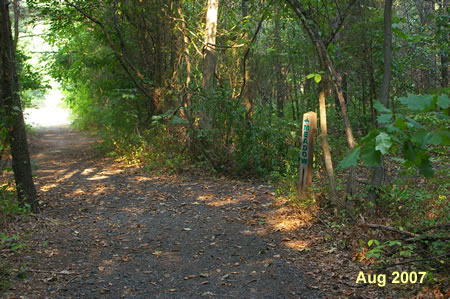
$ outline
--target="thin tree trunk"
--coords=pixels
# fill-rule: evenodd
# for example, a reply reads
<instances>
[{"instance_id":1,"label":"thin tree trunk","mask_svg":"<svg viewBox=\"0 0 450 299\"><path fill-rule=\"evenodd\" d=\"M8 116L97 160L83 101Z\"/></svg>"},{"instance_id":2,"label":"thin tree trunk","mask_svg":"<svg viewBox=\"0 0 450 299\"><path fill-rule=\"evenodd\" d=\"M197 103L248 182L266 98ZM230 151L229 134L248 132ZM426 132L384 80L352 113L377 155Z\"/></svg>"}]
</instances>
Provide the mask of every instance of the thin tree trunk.
<instances>
[{"instance_id":1,"label":"thin tree trunk","mask_svg":"<svg viewBox=\"0 0 450 299\"><path fill-rule=\"evenodd\" d=\"M293 86L295 99L293 101L293 106L295 103L296 112L297 114L293 116L294 120L299 119L300 119L299 103L299 99L297 81L297 76L295 67L292 56L292 51L290 48L288 54L290 67L293 77ZM293 37L291 38L295 39L295 31L292 27Z\"/></svg>"},{"instance_id":2,"label":"thin tree trunk","mask_svg":"<svg viewBox=\"0 0 450 299\"><path fill-rule=\"evenodd\" d=\"M13 122L8 138L11 149L13 169L17 190L18 198L20 202L29 204L34 212L39 212L36 190L32 178L32 172L24 123L19 94L15 62L12 44L13 44L11 30L11 26L7 0L0 0L0 94L1 104L0 109L4 109L5 113L12 118Z\"/></svg>"},{"instance_id":3,"label":"thin tree trunk","mask_svg":"<svg viewBox=\"0 0 450 299\"><path fill-rule=\"evenodd\" d=\"M330 57L329 57L327 52L323 53L326 58L327 65L330 72L334 78L334 87L338 97L339 103L341 108L341 112L344 122L345 129L349 151L353 151L355 144L354 135L353 137L352 129L348 115L346 103L342 88L342 78L340 74L336 71ZM349 169L349 173L346 188L346 193L349 198L354 195L356 184L356 167L352 165Z\"/></svg>"},{"instance_id":4,"label":"thin tree trunk","mask_svg":"<svg viewBox=\"0 0 450 299\"><path fill-rule=\"evenodd\" d=\"M448 88L448 56L446 55L441 55L441 87L444 88Z\"/></svg>"},{"instance_id":5,"label":"thin tree trunk","mask_svg":"<svg viewBox=\"0 0 450 299\"><path fill-rule=\"evenodd\" d=\"M250 48L248 48L245 54L243 63L244 71L244 86L243 90L244 104L246 108L246 112L245 116L247 121L248 121L252 118L253 110L254 105L251 92L251 77L250 68L248 64L249 59L248 59ZM246 18L248 15L248 0L242 0L242 19ZM248 33L245 29L245 34L244 39L248 38Z\"/></svg>"},{"instance_id":6,"label":"thin tree trunk","mask_svg":"<svg viewBox=\"0 0 450 299\"><path fill-rule=\"evenodd\" d=\"M368 127L367 123L367 119L366 104L367 103L366 98L366 84L365 79L362 75L361 79L362 87L362 98L361 96L362 113L364 122L363 125L363 131L364 135L368 133L367 127Z\"/></svg>"},{"instance_id":7,"label":"thin tree trunk","mask_svg":"<svg viewBox=\"0 0 450 299\"><path fill-rule=\"evenodd\" d=\"M386 107L388 106L389 92L389 87L391 78L392 64L392 4L393 0L385 0L384 15L384 43L383 45L384 59L383 80L381 92L380 102ZM370 189L368 198L371 205L370 211L373 215L375 210L376 204L376 200L378 196L378 191L382 185L384 180L385 175L384 162L383 156L381 156L380 166L374 168L372 177L371 182L372 188Z\"/></svg>"},{"instance_id":8,"label":"thin tree trunk","mask_svg":"<svg viewBox=\"0 0 450 299\"><path fill-rule=\"evenodd\" d=\"M280 24L280 10L279 5L277 5L275 14L274 25L274 33L275 49L276 49L274 65L275 71L277 91L277 116L283 119L284 113L284 100L285 96L284 89L284 82L282 73L281 60L281 51L282 51L281 47Z\"/></svg>"},{"instance_id":9,"label":"thin tree trunk","mask_svg":"<svg viewBox=\"0 0 450 299\"><path fill-rule=\"evenodd\" d=\"M448 4L447 0L442 0L439 11L440 16L438 16L437 27L438 27L437 31L438 35L437 39L439 40L440 44L446 44L447 41L448 23L446 23L447 17L447 10ZM442 88L448 88L448 48L442 47L440 54L440 63L441 61L440 70L441 79L440 82ZM443 28L443 32L442 29L440 29Z\"/></svg>"},{"instance_id":10,"label":"thin tree trunk","mask_svg":"<svg viewBox=\"0 0 450 299\"><path fill-rule=\"evenodd\" d=\"M181 29L183 33L184 54L186 66L186 78L185 85L186 95L183 101L183 106L186 108L191 105L191 99L192 95L189 89L189 86L191 82L191 64L189 54L189 38L187 34L187 30L183 12L181 7L182 6L178 7L178 11L181 21Z\"/></svg>"},{"instance_id":11,"label":"thin tree trunk","mask_svg":"<svg viewBox=\"0 0 450 299\"><path fill-rule=\"evenodd\" d=\"M12 51L14 55L16 52L18 42L19 38L19 25L20 13L19 0L13 0L14 21L14 38L12 46Z\"/></svg>"},{"instance_id":12,"label":"thin tree trunk","mask_svg":"<svg viewBox=\"0 0 450 299\"><path fill-rule=\"evenodd\" d=\"M330 149L328 142L327 124L326 107L326 94L327 86L326 81L322 80L319 85L320 90L319 93L319 100L320 122L320 127L321 145L324 155L324 160L329 182L329 194L333 202L336 201L336 183L331 154Z\"/></svg>"}]
</instances>

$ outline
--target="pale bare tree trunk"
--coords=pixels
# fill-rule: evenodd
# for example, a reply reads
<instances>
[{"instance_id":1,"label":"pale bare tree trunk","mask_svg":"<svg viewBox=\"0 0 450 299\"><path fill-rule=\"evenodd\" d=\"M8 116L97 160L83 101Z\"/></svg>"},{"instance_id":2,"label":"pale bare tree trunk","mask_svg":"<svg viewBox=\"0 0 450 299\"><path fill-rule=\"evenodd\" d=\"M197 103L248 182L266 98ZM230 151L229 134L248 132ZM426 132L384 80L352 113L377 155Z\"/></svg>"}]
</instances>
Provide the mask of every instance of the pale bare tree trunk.
<instances>
[{"instance_id":1,"label":"pale bare tree trunk","mask_svg":"<svg viewBox=\"0 0 450 299\"><path fill-rule=\"evenodd\" d=\"M389 87L391 78L392 64L392 4L393 0L385 0L384 15L384 43L383 47L384 57L384 63L383 78L380 101L386 108L388 106L389 92ZM385 175L384 162L383 156L381 156L380 166L374 168L371 180L372 187L369 193L368 199L371 204L370 211L373 215L374 213L376 204L377 194L379 190L383 183Z\"/></svg>"},{"instance_id":2,"label":"pale bare tree trunk","mask_svg":"<svg viewBox=\"0 0 450 299\"><path fill-rule=\"evenodd\" d=\"M325 166L327 173L329 181L329 193L332 201L336 201L336 183L331 154L330 149L328 142L327 124L326 107L326 92L327 88L326 83L323 79L319 85L320 90L319 91L319 102L320 122L320 126L321 146L324 154L324 158Z\"/></svg>"},{"instance_id":3,"label":"pale bare tree trunk","mask_svg":"<svg viewBox=\"0 0 450 299\"><path fill-rule=\"evenodd\" d=\"M210 91L214 88L214 77L216 65L216 42L217 26L218 16L219 0L208 0L207 5L206 25L205 32L204 50L203 71L203 76L202 85L205 90Z\"/></svg>"}]
</instances>

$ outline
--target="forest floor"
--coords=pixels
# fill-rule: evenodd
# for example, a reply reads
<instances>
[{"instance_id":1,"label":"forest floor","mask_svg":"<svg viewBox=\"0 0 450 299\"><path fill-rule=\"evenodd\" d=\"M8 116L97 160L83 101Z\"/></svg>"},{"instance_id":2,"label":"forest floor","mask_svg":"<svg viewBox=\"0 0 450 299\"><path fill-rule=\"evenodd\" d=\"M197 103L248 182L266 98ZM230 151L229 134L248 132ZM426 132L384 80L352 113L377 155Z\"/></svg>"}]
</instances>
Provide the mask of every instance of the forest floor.
<instances>
[{"instance_id":1,"label":"forest floor","mask_svg":"<svg viewBox=\"0 0 450 299\"><path fill-rule=\"evenodd\" d=\"M42 208L41 214L8 226L9 233L19 235L28 247L18 252L3 250L0 255L12 268L13 282L2 298L189 298L206 297L229 298L408 298L411 290L394 289L388 281L385 287L356 283L359 271L369 274L367 267L355 261L356 253L335 245L350 236L335 235L320 221L309 214L295 210L284 201L275 198L273 187L257 182L248 182L189 173L167 176L155 176L144 172L135 166L128 166L112 158L99 157L92 149L97 139L63 127L62 129L44 129L32 134L31 147L33 160L41 167L34 173Z\"/></svg>"}]
</instances>

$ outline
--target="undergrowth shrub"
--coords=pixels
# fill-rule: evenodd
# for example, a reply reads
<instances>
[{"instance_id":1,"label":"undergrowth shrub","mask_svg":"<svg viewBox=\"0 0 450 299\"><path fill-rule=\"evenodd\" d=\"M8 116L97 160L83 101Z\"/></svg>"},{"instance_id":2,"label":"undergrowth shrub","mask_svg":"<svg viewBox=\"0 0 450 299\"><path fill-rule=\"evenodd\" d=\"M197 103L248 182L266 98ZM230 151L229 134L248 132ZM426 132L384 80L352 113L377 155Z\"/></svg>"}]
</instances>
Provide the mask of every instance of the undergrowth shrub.
<instances>
[{"instance_id":1,"label":"undergrowth shrub","mask_svg":"<svg viewBox=\"0 0 450 299\"><path fill-rule=\"evenodd\" d=\"M18 217L23 217L27 215L30 211L30 206L27 204L22 204L17 201L16 195L15 188L13 188L7 184L3 184L0 188L0 228L5 226L8 222Z\"/></svg>"}]
</instances>

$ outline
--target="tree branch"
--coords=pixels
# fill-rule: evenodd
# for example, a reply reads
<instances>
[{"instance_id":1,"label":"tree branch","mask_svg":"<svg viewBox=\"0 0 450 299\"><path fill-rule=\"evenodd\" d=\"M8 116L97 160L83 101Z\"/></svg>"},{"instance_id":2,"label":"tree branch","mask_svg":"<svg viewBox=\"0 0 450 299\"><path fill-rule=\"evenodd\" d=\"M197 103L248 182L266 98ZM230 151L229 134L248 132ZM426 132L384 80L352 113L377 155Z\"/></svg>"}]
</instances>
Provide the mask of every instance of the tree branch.
<instances>
[{"instance_id":1,"label":"tree branch","mask_svg":"<svg viewBox=\"0 0 450 299\"><path fill-rule=\"evenodd\" d=\"M146 90L141 84L139 84L132 74L130 70L127 65L127 61L123 59L123 53L119 53L114 44L111 37L106 29L105 25L101 22L92 16L88 14L82 9L78 5L74 4L67 0L65 0L66 4L76 10L92 22L98 25L104 33L110 47L112 49L115 56L118 59L119 63L132 81L135 86L146 96L152 100L153 95ZM151 100L151 106L153 112L154 110L154 104ZM138 74L138 78L142 80L139 76Z\"/></svg>"},{"instance_id":2,"label":"tree branch","mask_svg":"<svg viewBox=\"0 0 450 299\"><path fill-rule=\"evenodd\" d=\"M347 6L344 11L344 15L340 15L340 13L339 13L340 17L340 18L339 22L334 30L331 34L329 38L326 42L326 46L328 46L333 40L343 25L345 21L345 20L350 13L350 9L356 2L356 0L351 0ZM340 11L339 10L337 6L338 12Z\"/></svg>"}]
</instances>

